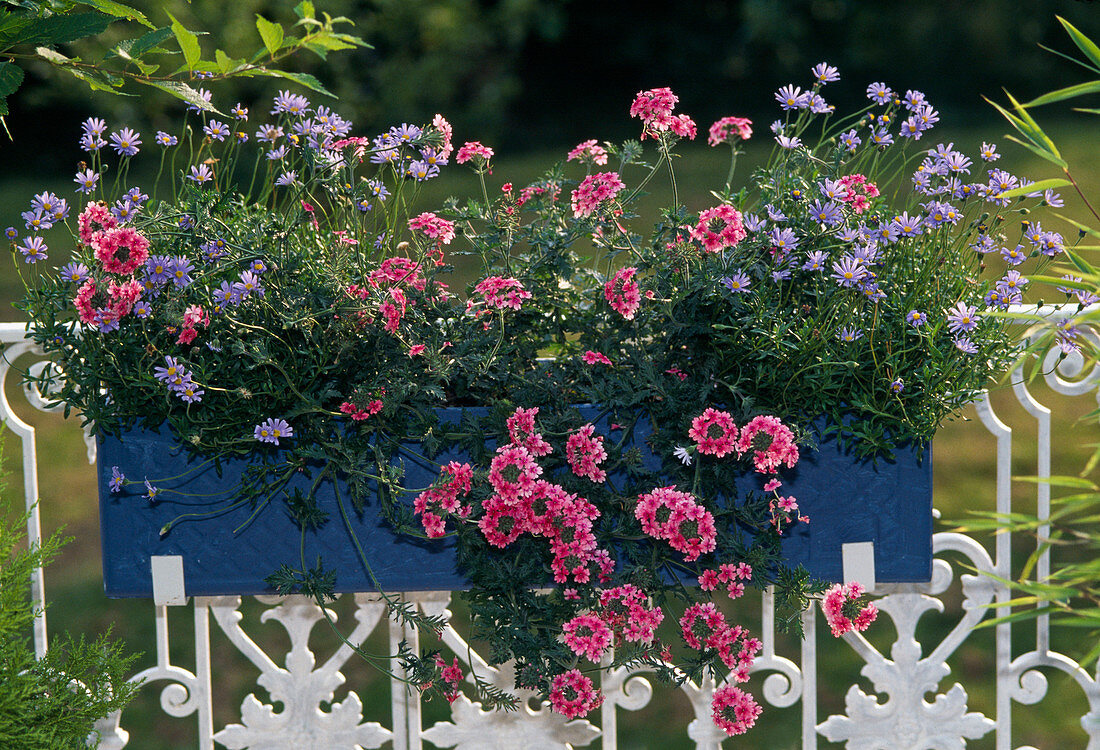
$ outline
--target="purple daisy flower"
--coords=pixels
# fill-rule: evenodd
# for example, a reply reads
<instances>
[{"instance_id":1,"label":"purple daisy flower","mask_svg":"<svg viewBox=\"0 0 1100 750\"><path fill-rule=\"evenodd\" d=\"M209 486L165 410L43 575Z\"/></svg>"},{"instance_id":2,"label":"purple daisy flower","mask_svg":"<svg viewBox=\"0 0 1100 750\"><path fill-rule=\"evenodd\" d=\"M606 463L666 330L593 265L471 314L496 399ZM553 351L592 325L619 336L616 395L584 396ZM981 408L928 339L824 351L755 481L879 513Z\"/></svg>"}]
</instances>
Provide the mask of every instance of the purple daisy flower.
<instances>
[{"instance_id":1,"label":"purple daisy flower","mask_svg":"<svg viewBox=\"0 0 1100 750\"><path fill-rule=\"evenodd\" d=\"M201 402L204 391L199 386L188 378L177 390L176 393L185 403L192 403Z\"/></svg>"},{"instance_id":2,"label":"purple daisy flower","mask_svg":"<svg viewBox=\"0 0 1100 750\"><path fill-rule=\"evenodd\" d=\"M824 61L812 67L811 71L817 83L823 84L840 80L839 72L837 68L828 64Z\"/></svg>"},{"instance_id":3,"label":"purple daisy flower","mask_svg":"<svg viewBox=\"0 0 1100 750\"><path fill-rule=\"evenodd\" d=\"M391 127L389 134L396 142L403 143L408 143L418 138L422 135L422 129L416 126L405 123L398 127Z\"/></svg>"},{"instance_id":4,"label":"purple daisy flower","mask_svg":"<svg viewBox=\"0 0 1100 750\"><path fill-rule=\"evenodd\" d=\"M185 214L180 216L177 222L178 226L181 230L191 230L195 225L194 218L189 215Z\"/></svg>"},{"instance_id":5,"label":"purple daisy flower","mask_svg":"<svg viewBox=\"0 0 1100 750\"><path fill-rule=\"evenodd\" d=\"M1073 352L1078 351L1079 347L1076 340L1080 333L1072 318L1063 318L1056 322L1054 328L1056 340L1064 354L1069 354Z\"/></svg>"},{"instance_id":6,"label":"purple daisy flower","mask_svg":"<svg viewBox=\"0 0 1100 750\"><path fill-rule=\"evenodd\" d=\"M293 429L285 419L270 418L259 424L254 427L254 438L261 442L279 445L280 438L289 438L294 436Z\"/></svg>"},{"instance_id":7,"label":"purple daisy flower","mask_svg":"<svg viewBox=\"0 0 1100 750\"><path fill-rule=\"evenodd\" d=\"M53 226L52 215L45 214L41 211L35 210L30 210L21 213L21 218L25 219L25 225L27 229L36 232L49 229Z\"/></svg>"},{"instance_id":8,"label":"purple daisy flower","mask_svg":"<svg viewBox=\"0 0 1100 750\"><path fill-rule=\"evenodd\" d=\"M1024 262L1027 258L1027 253L1022 244L1018 244L1015 248L1003 247L1000 252L1001 257L1010 265L1015 266Z\"/></svg>"},{"instance_id":9,"label":"purple daisy flower","mask_svg":"<svg viewBox=\"0 0 1100 750\"><path fill-rule=\"evenodd\" d=\"M775 222L784 222L788 220L788 217L783 213L781 209L769 203L765 205L766 212L770 221Z\"/></svg>"},{"instance_id":10,"label":"purple daisy flower","mask_svg":"<svg viewBox=\"0 0 1100 750\"><path fill-rule=\"evenodd\" d=\"M161 490L153 485L148 479L144 479L144 485L146 489L146 493L143 497L147 499L152 503L157 502L157 495Z\"/></svg>"},{"instance_id":11,"label":"purple daisy flower","mask_svg":"<svg viewBox=\"0 0 1100 750\"><path fill-rule=\"evenodd\" d=\"M234 284L233 288L239 299L243 299L251 295L264 296L264 290L259 277L251 271L244 271L240 277L240 281Z\"/></svg>"},{"instance_id":12,"label":"purple daisy flower","mask_svg":"<svg viewBox=\"0 0 1100 750\"><path fill-rule=\"evenodd\" d=\"M947 315L948 328L951 333L956 334L963 332L968 332L973 330L978 326L977 309L973 306L966 306L961 300L953 307L945 311Z\"/></svg>"},{"instance_id":13,"label":"purple daisy flower","mask_svg":"<svg viewBox=\"0 0 1100 750\"><path fill-rule=\"evenodd\" d=\"M121 156L131 157L138 153L140 144L141 146L140 134L128 127L125 127L111 134L110 139L112 143L112 148Z\"/></svg>"},{"instance_id":14,"label":"purple daisy flower","mask_svg":"<svg viewBox=\"0 0 1100 750\"><path fill-rule=\"evenodd\" d=\"M218 289L215 290L212 295L215 305L215 311L220 312L230 305L238 305L241 299L236 295L232 286L228 281L223 281Z\"/></svg>"},{"instance_id":15,"label":"purple daisy flower","mask_svg":"<svg viewBox=\"0 0 1100 750\"><path fill-rule=\"evenodd\" d=\"M998 160L1001 156L996 152L997 145L983 142L979 151L979 155L982 160L988 162L992 162Z\"/></svg>"},{"instance_id":16,"label":"purple daisy flower","mask_svg":"<svg viewBox=\"0 0 1100 750\"><path fill-rule=\"evenodd\" d=\"M154 139L157 144L165 148L177 145L178 143L178 138L164 131L158 131L155 136Z\"/></svg>"},{"instance_id":17,"label":"purple daisy flower","mask_svg":"<svg viewBox=\"0 0 1100 750\"><path fill-rule=\"evenodd\" d=\"M281 173L280 175L275 181L275 186L282 187L287 187L295 185L298 181L297 170L291 170Z\"/></svg>"},{"instance_id":18,"label":"purple daisy flower","mask_svg":"<svg viewBox=\"0 0 1100 750\"><path fill-rule=\"evenodd\" d=\"M867 270L858 259L847 255L842 257L839 261L832 264L833 272L833 278L843 287L856 287L866 274Z\"/></svg>"},{"instance_id":19,"label":"purple daisy flower","mask_svg":"<svg viewBox=\"0 0 1100 750\"><path fill-rule=\"evenodd\" d=\"M165 367L154 367L154 377L158 380L169 385L175 382L181 382L187 375L186 368L178 362L177 358L170 356L165 356Z\"/></svg>"},{"instance_id":20,"label":"purple daisy flower","mask_svg":"<svg viewBox=\"0 0 1100 750\"><path fill-rule=\"evenodd\" d=\"M270 150L266 154L266 158L270 161L278 161L284 159L289 153L287 148L284 144Z\"/></svg>"},{"instance_id":21,"label":"purple daisy flower","mask_svg":"<svg viewBox=\"0 0 1100 750\"><path fill-rule=\"evenodd\" d=\"M74 180L77 184L76 192L86 194L90 194L95 189L101 174L89 168L75 174Z\"/></svg>"},{"instance_id":22,"label":"purple daisy flower","mask_svg":"<svg viewBox=\"0 0 1100 750\"><path fill-rule=\"evenodd\" d=\"M256 275L262 274L268 270L268 268L262 259L254 259L250 264L249 270Z\"/></svg>"},{"instance_id":23,"label":"purple daisy flower","mask_svg":"<svg viewBox=\"0 0 1100 750\"><path fill-rule=\"evenodd\" d=\"M823 269L828 259L827 255L824 251L816 250L808 254L806 262L800 267L804 270L817 271Z\"/></svg>"},{"instance_id":24,"label":"purple daisy flower","mask_svg":"<svg viewBox=\"0 0 1100 750\"><path fill-rule=\"evenodd\" d=\"M906 316L907 322L913 327L918 328L927 322L927 314L916 310L911 310Z\"/></svg>"},{"instance_id":25,"label":"purple daisy flower","mask_svg":"<svg viewBox=\"0 0 1100 750\"><path fill-rule=\"evenodd\" d=\"M809 102L809 94L802 92L800 88L792 85L783 86L775 95L775 99L780 103L782 109L786 110L799 109L806 107Z\"/></svg>"},{"instance_id":26,"label":"purple daisy flower","mask_svg":"<svg viewBox=\"0 0 1100 750\"><path fill-rule=\"evenodd\" d=\"M1060 195L1052 189L1046 189L1043 193L1043 200L1045 204L1051 207L1056 207L1056 208L1064 206L1064 202Z\"/></svg>"},{"instance_id":27,"label":"purple daisy flower","mask_svg":"<svg viewBox=\"0 0 1100 750\"><path fill-rule=\"evenodd\" d=\"M891 382L890 387L892 391L896 394L900 394L904 389L904 382L902 378L899 377Z\"/></svg>"},{"instance_id":28,"label":"purple daisy flower","mask_svg":"<svg viewBox=\"0 0 1100 750\"><path fill-rule=\"evenodd\" d=\"M848 195L848 190L840 181L826 179L817 186L824 197L830 200L844 200Z\"/></svg>"},{"instance_id":29,"label":"purple daisy flower","mask_svg":"<svg viewBox=\"0 0 1100 750\"><path fill-rule=\"evenodd\" d=\"M896 233L897 237L913 237L923 233L924 218L918 215L910 217L906 211L900 215L895 217L892 223Z\"/></svg>"},{"instance_id":30,"label":"purple daisy flower","mask_svg":"<svg viewBox=\"0 0 1100 750\"><path fill-rule=\"evenodd\" d=\"M838 224L844 219L838 204L831 200L826 201L824 204L819 200L815 199L808 208L809 215L813 221L828 226L834 226Z\"/></svg>"},{"instance_id":31,"label":"purple daisy flower","mask_svg":"<svg viewBox=\"0 0 1100 750\"><path fill-rule=\"evenodd\" d=\"M119 493L125 480L125 475L119 471L119 466L112 466L112 476L109 482L109 488L112 493Z\"/></svg>"},{"instance_id":32,"label":"purple daisy flower","mask_svg":"<svg viewBox=\"0 0 1100 750\"><path fill-rule=\"evenodd\" d=\"M142 319L148 319L152 314L152 309L149 303L143 300L140 300L134 304L133 311L134 315Z\"/></svg>"},{"instance_id":33,"label":"purple daisy flower","mask_svg":"<svg viewBox=\"0 0 1100 750\"><path fill-rule=\"evenodd\" d=\"M230 128L224 123L213 119L203 128L203 132L209 137L222 142L231 132Z\"/></svg>"},{"instance_id":34,"label":"purple daisy flower","mask_svg":"<svg viewBox=\"0 0 1100 750\"><path fill-rule=\"evenodd\" d=\"M739 294L748 292L751 285L749 277L743 271L738 271L730 276L722 278L720 281L731 293Z\"/></svg>"},{"instance_id":35,"label":"purple daisy flower","mask_svg":"<svg viewBox=\"0 0 1100 750\"><path fill-rule=\"evenodd\" d=\"M249 112L248 108L243 107L239 102L229 111L237 120L247 121Z\"/></svg>"},{"instance_id":36,"label":"purple daisy flower","mask_svg":"<svg viewBox=\"0 0 1100 750\"><path fill-rule=\"evenodd\" d=\"M439 167L431 165L424 161L413 161L409 166L406 173L417 181L425 181L434 177L438 176L440 172Z\"/></svg>"},{"instance_id":37,"label":"purple daisy flower","mask_svg":"<svg viewBox=\"0 0 1100 750\"><path fill-rule=\"evenodd\" d=\"M106 131L107 127L105 121L101 118L90 117L81 123L83 133L89 135L98 137L103 135Z\"/></svg>"},{"instance_id":38,"label":"purple daisy flower","mask_svg":"<svg viewBox=\"0 0 1100 750\"><path fill-rule=\"evenodd\" d=\"M60 277L65 281L75 284L81 284L89 278L90 272L86 265L77 261L73 261L65 265L60 271Z\"/></svg>"},{"instance_id":39,"label":"purple daisy flower","mask_svg":"<svg viewBox=\"0 0 1100 750\"><path fill-rule=\"evenodd\" d=\"M182 288L188 286L193 281L190 275L194 268L190 260L186 256L180 255L172 259L169 271L171 279L174 284L177 288Z\"/></svg>"},{"instance_id":40,"label":"purple daisy flower","mask_svg":"<svg viewBox=\"0 0 1100 750\"><path fill-rule=\"evenodd\" d=\"M767 235L773 247L780 252L785 252L793 250L798 247L799 241L796 235L792 229L776 227L771 230Z\"/></svg>"},{"instance_id":41,"label":"purple daisy flower","mask_svg":"<svg viewBox=\"0 0 1100 750\"><path fill-rule=\"evenodd\" d=\"M893 137L888 131L887 127L882 127L882 128L872 131L870 138L872 144L882 147L886 147L892 145L894 142Z\"/></svg>"},{"instance_id":42,"label":"purple daisy flower","mask_svg":"<svg viewBox=\"0 0 1100 750\"><path fill-rule=\"evenodd\" d=\"M967 336L959 336L953 339L953 342L957 349L966 354L975 354L978 352L978 348Z\"/></svg>"},{"instance_id":43,"label":"purple daisy flower","mask_svg":"<svg viewBox=\"0 0 1100 750\"><path fill-rule=\"evenodd\" d=\"M284 132L282 126L270 125L261 125L259 129L256 133L256 138L258 142L273 143L283 136Z\"/></svg>"},{"instance_id":44,"label":"purple daisy flower","mask_svg":"<svg viewBox=\"0 0 1100 750\"><path fill-rule=\"evenodd\" d=\"M201 185L206 183L213 179L213 173L208 164L196 165L190 166L190 173L187 178Z\"/></svg>"},{"instance_id":45,"label":"purple daisy flower","mask_svg":"<svg viewBox=\"0 0 1100 750\"><path fill-rule=\"evenodd\" d=\"M777 142L783 149L793 149L801 147L803 145L799 137L788 137L783 135L779 135L775 137Z\"/></svg>"},{"instance_id":46,"label":"purple daisy flower","mask_svg":"<svg viewBox=\"0 0 1100 750\"><path fill-rule=\"evenodd\" d=\"M859 137L854 129L852 129L840 135L839 137L841 144L847 148L849 152L854 152L861 143L863 141Z\"/></svg>"},{"instance_id":47,"label":"purple daisy flower","mask_svg":"<svg viewBox=\"0 0 1100 750\"><path fill-rule=\"evenodd\" d=\"M89 134L85 134L79 139L79 144L82 150L93 153L107 145L105 141L97 136Z\"/></svg>"},{"instance_id":48,"label":"purple daisy flower","mask_svg":"<svg viewBox=\"0 0 1100 750\"><path fill-rule=\"evenodd\" d=\"M837 333L839 340L846 342L853 342L863 337L863 331L857 327L844 327Z\"/></svg>"},{"instance_id":49,"label":"purple daisy flower","mask_svg":"<svg viewBox=\"0 0 1100 750\"><path fill-rule=\"evenodd\" d=\"M48 247L40 236L27 237L18 249L23 254L25 263L32 264L42 260L48 259Z\"/></svg>"},{"instance_id":50,"label":"purple daisy flower","mask_svg":"<svg viewBox=\"0 0 1100 750\"><path fill-rule=\"evenodd\" d=\"M145 272L145 279L151 282L155 285L161 285L166 283L171 279L172 273L172 257L165 255L153 255L146 260L144 268Z\"/></svg>"},{"instance_id":51,"label":"purple daisy flower","mask_svg":"<svg viewBox=\"0 0 1100 750\"><path fill-rule=\"evenodd\" d=\"M11 242L18 238L19 234L18 230L14 227L9 226L5 231L6 236Z\"/></svg>"},{"instance_id":52,"label":"purple daisy flower","mask_svg":"<svg viewBox=\"0 0 1100 750\"><path fill-rule=\"evenodd\" d=\"M756 214L745 214L743 217L743 225L746 231L751 232L757 232L763 230L766 226L767 222L763 218Z\"/></svg>"},{"instance_id":53,"label":"purple daisy flower","mask_svg":"<svg viewBox=\"0 0 1100 750\"><path fill-rule=\"evenodd\" d=\"M882 82L874 82L867 87L866 92L868 99L878 104L885 104L889 102L893 96L892 90Z\"/></svg>"},{"instance_id":54,"label":"purple daisy flower","mask_svg":"<svg viewBox=\"0 0 1100 750\"><path fill-rule=\"evenodd\" d=\"M390 194L389 192L381 181L377 179L367 180L366 187L369 195L371 195L383 202Z\"/></svg>"},{"instance_id":55,"label":"purple daisy flower","mask_svg":"<svg viewBox=\"0 0 1100 750\"><path fill-rule=\"evenodd\" d=\"M916 112L921 107L927 104L925 96L922 92L914 90L907 90L906 95L902 98L902 102L907 109L912 112Z\"/></svg>"}]
</instances>

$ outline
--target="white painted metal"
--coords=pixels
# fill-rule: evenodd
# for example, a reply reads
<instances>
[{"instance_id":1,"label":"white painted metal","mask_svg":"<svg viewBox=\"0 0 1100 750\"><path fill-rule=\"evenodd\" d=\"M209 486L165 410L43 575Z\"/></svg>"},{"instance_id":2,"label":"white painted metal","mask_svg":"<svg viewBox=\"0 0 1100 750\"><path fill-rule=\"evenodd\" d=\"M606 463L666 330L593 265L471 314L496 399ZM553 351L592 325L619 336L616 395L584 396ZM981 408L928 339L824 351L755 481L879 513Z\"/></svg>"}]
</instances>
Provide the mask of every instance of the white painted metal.
<instances>
[{"instance_id":1,"label":"white painted metal","mask_svg":"<svg viewBox=\"0 0 1100 750\"><path fill-rule=\"evenodd\" d=\"M933 577L929 584L879 585L875 591L882 616L875 628L887 633L890 618L897 636L886 654L861 634L848 634L842 642L817 638L817 610L809 610L801 616L806 637L796 655L778 653L772 593L763 594L759 632L764 646L753 670L764 677L755 690L759 700L781 711L800 703L801 745L806 750L817 749L819 736L853 750L877 748L963 748L968 740L993 735L998 750L1012 750L1012 708L1051 699L1044 670L1069 674L1090 707L1081 720L1089 750L1100 750L1100 673L1090 674L1053 646L1047 617L1035 622L1035 647L1013 654L1011 622L995 627L994 652L996 703L990 716L973 709L963 683L950 680L948 660L971 637L980 620L1002 613L1011 593L995 579L1014 576L1009 534L997 536L992 553L964 534L935 533ZM197 598L193 605L195 666L183 667L170 661L169 608L154 606L157 645L156 664L135 675L152 689L161 682L160 707L172 717L195 717L199 748L374 748L388 745L401 750L420 750L424 745L465 750L489 748L554 749L597 745L606 750L617 749L620 712L635 712L663 699L644 675L617 668L603 676L604 706L586 719L569 721L527 701L518 713L489 713L463 695L451 706L449 719L425 727L420 697L396 679L392 681L390 710L363 704L353 685L343 692L345 665L356 656L346 643L327 655L314 652L310 635L327 614L304 598L261 597L261 623L277 623L291 644L285 654L267 654L244 626L240 597ZM212 637L226 641L258 673L257 688L240 706L238 719L215 729L214 705L220 705L211 653ZM871 686L852 684L845 698L845 711L819 721L818 658L836 648L853 649L864 663L861 673ZM35 431L15 413L0 392L0 417L21 442L30 540L40 542ZM1003 513L1012 511L1012 430L998 417L987 394L975 405L981 423L997 442L996 510ZM683 730L697 749L720 749L724 736L709 718L713 681L683 686L693 717ZM1039 444L1033 467L1018 473L1050 476L1052 447L1050 413L1017 376L1012 392L1034 422ZM457 629L447 626L438 645L483 680L511 689L508 668L491 668ZM1048 360L1046 383L1057 392L1078 397L1095 391L1100 372L1083 372L1081 357ZM359 644L384 623L386 607L372 594L356 594L349 642ZM15 359L31 352L20 324L0 324L6 357L0 364L0 383L5 382ZM954 627L937 644L917 641L918 622L929 612L953 616ZM99 723L103 749L122 750L131 741L117 713ZM410 595L423 612L449 616L450 592ZM392 651L404 640L415 650L424 645L416 631L389 621L386 625ZM1050 513L1050 487L1037 484L1034 508L1042 517ZM46 648L45 617L40 615L33 633L39 656ZM36 603L44 602L43 574L36 570L31 589ZM1041 577L1050 571L1050 551L1044 551L1035 572ZM27 393L28 402L37 409L46 407L37 393ZM960 598L962 604L948 611L944 601ZM88 460L94 460L94 443L89 439Z\"/></svg>"}]
</instances>

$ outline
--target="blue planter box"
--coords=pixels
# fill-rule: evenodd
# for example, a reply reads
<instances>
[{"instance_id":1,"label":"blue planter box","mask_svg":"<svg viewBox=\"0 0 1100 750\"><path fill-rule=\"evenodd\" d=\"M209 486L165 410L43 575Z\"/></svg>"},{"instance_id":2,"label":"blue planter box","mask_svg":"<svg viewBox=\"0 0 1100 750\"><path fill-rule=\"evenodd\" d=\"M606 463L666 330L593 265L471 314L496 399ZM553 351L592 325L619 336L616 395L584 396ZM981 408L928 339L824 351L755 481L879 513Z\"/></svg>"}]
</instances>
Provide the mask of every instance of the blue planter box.
<instances>
[{"instance_id":1,"label":"blue planter box","mask_svg":"<svg viewBox=\"0 0 1100 750\"><path fill-rule=\"evenodd\" d=\"M159 533L165 524L185 513L204 513L224 507L231 498L223 489L235 486L245 468L245 461L224 462L221 477L210 464L174 482L155 482L162 491L154 504L144 497L142 485L129 485L120 493L111 493L108 486L114 465L131 480L179 476L196 466L165 427L160 433L140 429L98 440L98 468L105 591L108 597L152 597L151 556L182 555L186 595L273 594L262 580L284 564L302 568L298 529L278 498L247 524L251 511L246 505L216 516L177 523L163 539ZM858 461L842 452L835 441L823 441L817 451L804 451L796 468L782 473L783 493L794 495L810 523L796 525L785 537L783 553L792 565L801 563L816 577L833 582L843 580L842 544L873 541L877 582L917 582L930 580L932 554L931 451L919 462L913 449L898 449L895 461ZM383 591L461 590L469 584L456 569L453 539L427 541L396 537L373 503L357 516L344 495L352 523ZM339 512L331 485L323 484L317 500L331 517L319 530L306 533L305 566L314 567L320 555L326 570L337 571L337 592L372 591L376 589L358 557ZM406 459L406 486L425 487L437 478L437 469ZM741 487L761 488L760 475L746 475ZM636 444L643 445L648 424L641 421L635 431ZM466 459L457 451L436 456L439 463ZM305 476L294 479L288 488L308 489L310 482ZM462 410L447 409L443 421L458 420Z\"/></svg>"}]
</instances>

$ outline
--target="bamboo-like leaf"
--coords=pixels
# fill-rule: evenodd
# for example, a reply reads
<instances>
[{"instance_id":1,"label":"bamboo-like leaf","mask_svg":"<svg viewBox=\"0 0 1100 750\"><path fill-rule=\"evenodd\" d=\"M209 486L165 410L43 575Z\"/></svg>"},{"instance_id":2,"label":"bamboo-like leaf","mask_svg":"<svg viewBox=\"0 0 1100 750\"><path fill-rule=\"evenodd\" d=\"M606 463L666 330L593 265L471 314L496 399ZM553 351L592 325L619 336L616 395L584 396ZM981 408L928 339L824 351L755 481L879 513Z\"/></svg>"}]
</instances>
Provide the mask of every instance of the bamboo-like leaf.
<instances>
[{"instance_id":1,"label":"bamboo-like leaf","mask_svg":"<svg viewBox=\"0 0 1100 750\"><path fill-rule=\"evenodd\" d=\"M1084 113L1095 114L1100 114L1100 109L1088 108L1073 108L1073 111Z\"/></svg>"},{"instance_id":2,"label":"bamboo-like leaf","mask_svg":"<svg viewBox=\"0 0 1100 750\"><path fill-rule=\"evenodd\" d=\"M270 55L274 57L282 45L284 35L284 31L281 24L270 22L257 13L256 20L256 25L265 46Z\"/></svg>"},{"instance_id":3,"label":"bamboo-like leaf","mask_svg":"<svg viewBox=\"0 0 1100 750\"><path fill-rule=\"evenodd\" d=\"M1030 143L1027 143L1011 135L1005 135L1007 139L1016 143L1026 148L1031 151L1036 155L1045 160L1057 165L1063 169L1068 167L1068 163L1059 156L1055 156Z\"/></svg>"},{"instance_id":4,"label":"bamboo-like leaf","mask_svg":"<svg viewBox=\"0 0 1100 750\"><path fill-rule=\"evenodd\" d=\"M1086 56L1094 65L1100 67L1100 48L1094 42L1061 16L1056 16L1057 20L1061 23L1074 43Z\"/></svg>"},{"instance_id":5,"label":"bamboo-like leaf","mask_svg":"<svg viewBox=\"0 0 1100 750\"><path fill-rule=\"evenodd\" d=\"M1024 124L1027 129L1025 133L1037 145L1045 146L1051 154L1060 159L1061 155L1053 142L1026 110L1007 90L1005 93L1020 119Z\"/></svg>"},{"instance_id":6,"label":"bamboo-like leaf","mask_svg":"<svg viewBox=\"0 0 1100 750\"><path fill-rule=\"evenodd\" d=\"M317 78L309 74L289 71L266 69L256 70L254 74L272 77L278 77L293 81L305 87L330 97L335 98L337 97L326 89Z\"/></svg>"},{"instance_id":7,"label":"bamboo-like leaf","mask_svg":"<svg viewBox=\"0 0 1100 750\"><path fill-rule=\"evenodd\" d=\"M1002 198L1011 198L1036 192L1041 192L1047 189L1054 189L1073 185L1070 181L1060 178L1052 178L1033 183L1015 188L999 193L997 197Z\"/></svg>"},{"instance_id":8,"label":"bamboo-like leaf","mask_svg":"<svg viewBox=\"0 0 1100 750\"><path fill-rule=\"evenodd\" d=\"M1064 100L1100 91L1100 81L1089 81L1049 92L1034 99L1022 105L1024 108L1039 106Z\"/></svg>"},{"instance_id":9,"label":"bamboo-like leaf","mask_svg":"<svg viewBox=\"0 0 1100 750\"><path fill-rule=\"evenodd\" d=\"M1054 215L1058 218L1070 224L1079 230L1096 238L1100 238L1100 230L1095 229L1079 222L1071 218L1061 214L1055 213Z\"/></svg>"},{"instance_id":10,"label":"bamboo-like leaf","mask_svg":"<svg viewBox=\"0 0 1100 750\"><path fill-rule=\"evenodd\" d=\"M205 110L221 114L212 104L201 97L196 90L181 81L167 80L162 81L137 79L141 83L159 89L190 104Z\"/></svg>"},{"instance_id":11,"label":"bamboo-like leaf","mask_svg":"<svg viewBox=\"0 0 1100 750\"><path fill-rule=\"evenodd\" d=\"M185 58L187 69L192 70L201 58L201 49L196 34L188 30L169 13L169 17L172 21L171 28L175 36Z\"/></svg>"},{"instance_id":12,"label":"bamboo-like leaf","mask_svg":"<svg viewBox=\"0 0 1100 750\"><path fill-rule=\"evenodd\" d=\"M90 6L103 13L108 14L117 18L123 18L135 21L151 29L156 28L141 11L114 0L80 0L80 4Z\"/></svg>"}]
</instances>

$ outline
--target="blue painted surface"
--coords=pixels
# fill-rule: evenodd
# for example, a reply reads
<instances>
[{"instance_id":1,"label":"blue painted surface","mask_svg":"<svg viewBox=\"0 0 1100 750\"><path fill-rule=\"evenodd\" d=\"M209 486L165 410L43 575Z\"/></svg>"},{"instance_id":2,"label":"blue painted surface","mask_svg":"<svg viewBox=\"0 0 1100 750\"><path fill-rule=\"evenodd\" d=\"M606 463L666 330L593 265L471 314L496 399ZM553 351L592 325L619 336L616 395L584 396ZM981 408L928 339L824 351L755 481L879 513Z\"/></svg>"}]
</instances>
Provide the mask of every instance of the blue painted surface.
<instances>
[{"instance_id":1,"label":"blue painted surface","mask_svg":"<svg viewBox=\"0 0 1100 750\"><path fill-rule=\"evenodd\" d=\"M160 433L138 430L100 440L98 465L105 591L109 597L152 597L151 555L182 555L187 596L272 593L262 581L282 564L302 568L299 531L278 498L246 525L252 510L246 506L216 516L176 524L164 539L159 532L165 524L184 513L207 513L225 507L230 497L221 488L234 486L245 468L245 461L223 463L221 477L210 464L189 472L184 479L155 482L162 490L154 504L144 497L142 485L130 485L116 495L107 488L115 465L132 481L177 476L200 465L185 454L165 427ZM804 450L796 469L783 472L783 493L794 495L810 524L798 524L783 541L784 554L792 565L802 563L814 576L831 581L842 581L842 543L874 541L878 582L929 581L931 574L931 459L928 450L920 463L912 449L898 449L896 462L857 461L841 452L835 441L823 441L816 452ZM453 539L427 541L395 537L375 505L367 504L361 517L356 515L344 495L355 532L369 558L374 576L383 591L460 590L469 586L456 570ZM371 591L377 588L360 561L341 518L331 484L324 483L317 500L330 515L328 524L306 534L304 566L314 567L320 555L326 570L337 571L336 591ZM426 487L438 476L435 469L406 459L406 486ZM760 475L747 475L738 485L747 489L762 487ZM458 451L437 456L439 463L465 459ZM636 442L643 445L646 435L644 419L635 431ZM310 481L303 475L289 485L307 491ZM462 410L448 409L443 421L456 421Z\"/></svg>"}]
</instances>

